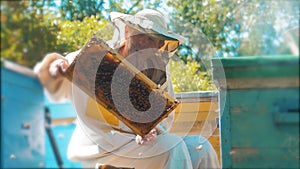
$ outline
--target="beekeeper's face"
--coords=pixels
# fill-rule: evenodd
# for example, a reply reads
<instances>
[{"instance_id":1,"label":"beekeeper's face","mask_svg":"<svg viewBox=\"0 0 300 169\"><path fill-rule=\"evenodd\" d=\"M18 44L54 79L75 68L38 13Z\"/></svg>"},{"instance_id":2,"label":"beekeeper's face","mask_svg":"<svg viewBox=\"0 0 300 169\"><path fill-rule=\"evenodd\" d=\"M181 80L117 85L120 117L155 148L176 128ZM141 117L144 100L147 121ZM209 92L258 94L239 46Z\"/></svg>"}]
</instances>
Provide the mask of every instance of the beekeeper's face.
<instances>
[{"instance_id":1,"label":"beekeeper's face","mask_svg":"<svg viewBox=\"0 0 300 169\"><path fill-rule=\"evenodd\" d=\"M164 41L162 40L156 39L144 33L142 33L128 26L126 26L125 29L125 37L127 45L127 51L128 49L130 53L145 49L151 48L159 50L164 44Z\"/></svg>"}]
</instances>

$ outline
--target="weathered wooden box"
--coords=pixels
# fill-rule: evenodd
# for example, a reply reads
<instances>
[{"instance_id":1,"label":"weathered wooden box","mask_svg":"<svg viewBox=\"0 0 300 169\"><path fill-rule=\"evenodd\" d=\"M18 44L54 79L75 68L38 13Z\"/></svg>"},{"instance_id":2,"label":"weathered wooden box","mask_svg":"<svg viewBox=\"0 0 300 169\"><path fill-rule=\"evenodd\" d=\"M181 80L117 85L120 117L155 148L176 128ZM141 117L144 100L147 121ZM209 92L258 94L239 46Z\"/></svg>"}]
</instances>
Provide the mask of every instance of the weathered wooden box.
<instances>
[{"instance_id":1,"label":"weathered wooden box","mask_svg":"<svg viewBox=\"0 0 300 169\"><path fill-rule=\"evenodd\" d=\"M181 136L192 135L200 135L208 139L214 148L219 158L220 156L220 146L218 122L219 117L218 96L218 91L199 91L197 92L192 92L176 93L175 98L180 101L179 105L175 110L174 122L173 123L170 132Z\"/></svg>"},{"instance_id":2,"label":"weathered wooden box","mask_svg":"<svg viewBox=\"0 0 300 169\"><path fill-rule=\"evenodd\" d=\"M299 168L299 56L264 56L260 57L243 57L215 59L212 60L214 81L219 85L219 91L220 119L222 168Z\"/></svg>"},{"instance_id":3,"label":"weathered wooden box","mask_svg":"<svg viewBox=\"0 0 300 169\"><path fill-rule=\"evenodd\" d=\"M31 69L27 68L6 60L1 60L1 144L1 153L0 168L58 168L57 160L55 156L54 148L51 146L51 142L49 136L45 131L45 126L48 127L45 123L44 110L45 106L49 108L51 115L52 123L49 127L51 128L56 145L64 167L67 168L76 168L81 167L80 163L71 162L67 158L67 146L75 126L72 122L76 119L76 114L70 102L60 103L51 103L47 98L45 101L45 96L43 91L43 87L36 76Z\"/></svg>"},{"instance_id":4,"label":"weathered wooden box","mask_svg":"<svg viewBox=\"0 0 300 169\"><path fill-rule=\"evenodd\" d=\"M5 60L1 60L1 159L0 168L40 168L45 166L45 141L44 114L44 98L43 89L34 73L29 69Z\"/></svg>"}]
</instances>

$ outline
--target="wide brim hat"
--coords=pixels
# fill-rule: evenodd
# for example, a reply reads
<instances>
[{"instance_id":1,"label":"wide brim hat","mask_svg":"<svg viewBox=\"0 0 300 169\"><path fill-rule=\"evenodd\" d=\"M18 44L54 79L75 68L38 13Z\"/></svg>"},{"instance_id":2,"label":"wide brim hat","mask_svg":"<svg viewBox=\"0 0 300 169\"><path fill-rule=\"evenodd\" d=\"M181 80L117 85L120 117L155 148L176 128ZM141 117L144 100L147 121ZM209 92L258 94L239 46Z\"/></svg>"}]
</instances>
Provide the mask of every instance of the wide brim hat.
<instances>
[{"instance_id":1,"label":"wide brim hat","mask_svg":"<svg viewBox=\"0 0 300 169\"><path fill-rule=\"evenodd\" d=\"M134 15L131 15L118 12L111 12L110 14L111 20L115 25L119 25L118 22L121 22L126 25L140 32L161 40L165 40L165 44L161 49L167 50L167 51L171 52L175 51L178 47L180 43L184 43L185 39L183 37L168 30L167 27L166 21L162 13L159 12L155 10L148 9L144 9ZM123 28L118 28L120 32L124 32Z\"/></svg>"}]
</instances>

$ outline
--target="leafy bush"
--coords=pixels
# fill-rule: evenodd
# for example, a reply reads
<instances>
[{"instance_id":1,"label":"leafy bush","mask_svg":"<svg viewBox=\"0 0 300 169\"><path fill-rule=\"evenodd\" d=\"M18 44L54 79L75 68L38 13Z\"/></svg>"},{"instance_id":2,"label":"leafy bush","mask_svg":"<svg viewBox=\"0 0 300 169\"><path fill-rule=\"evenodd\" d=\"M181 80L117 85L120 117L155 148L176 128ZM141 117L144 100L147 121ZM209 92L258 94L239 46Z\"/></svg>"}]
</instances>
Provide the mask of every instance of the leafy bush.
<instances>
[{"instance_id":1,"label":"leafy bush","mask_svg":"<svg viewBox=\"0 0 300 169\"><path fill-rule=\"evenodd\" d=\"M100 37L106 41L111 39L113 34L113 28L112 24L108 21L107 20L103 20L99 21L99 18L94 16L90 16L92 17L87 17L85 18L81 21L78 20L74 21L65 20L63 21L59 21L60 31L58 32L57 39L57 43L61 48L65 48L64 52L68 53L69 52L75 51L81 48L93 34L95 34L99 37Z\"/></svg>"},{"instance_id":2,"label":"leafy bush","mask_svg":"<svg viewBox=\"0 0 300 169\"><path fill-rule=\"evenodd\" d=\"M52 19L56 17L47 11L41 8L30 6L33 4L28 1L1 1L1 57L8 60L30 67L32 67L39 61L49 52L57 51L56 44L56 34L57 26L51 23Z\"/></svg>"},{"instance_id":3,"label":"leafy bush","mask_svg":"<svg viewBox=\"0 0 300 169\"><path fill-rule=\"evenodd\" d=\"M212 82L209 72L204 71L200 71L201 66L198 62L194 61L188 61L186 65L182 60L178 59L179 60L171 59L169 65L173 87L175 92L182 92L201 91L199 90L205 91L212 90L216 90L216 88Z\"/></svg>"}]
</instances>

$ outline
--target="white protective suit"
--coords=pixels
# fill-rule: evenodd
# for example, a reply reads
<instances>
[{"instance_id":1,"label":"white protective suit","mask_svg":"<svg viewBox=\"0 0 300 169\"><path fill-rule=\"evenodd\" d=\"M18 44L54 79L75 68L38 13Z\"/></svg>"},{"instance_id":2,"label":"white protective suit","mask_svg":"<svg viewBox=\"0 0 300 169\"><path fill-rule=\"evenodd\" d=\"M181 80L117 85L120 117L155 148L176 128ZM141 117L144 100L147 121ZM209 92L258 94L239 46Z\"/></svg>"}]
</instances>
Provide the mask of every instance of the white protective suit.
<instances>
[{"instance_id":1,"label":"white protective suit","mask_svg":"<svg viewBox=\"0 0 300 169\"><path fill-rule=\"evenodd\" d=\"M47 90L46 92L50 100L58 101L69 99L72 103L77 113L77 125L69 144L67 155L69 159L82 162L83 168L94 168L97 163L103 164L107 164L119 167L126 167L138 169L174 169L219 168L218 159L216 153L210 143L204 138L200 136L187 136L183 138L168 132L173 121L173 113L156 126L158 133L157 140L150 144L140 145L135 142L136 135L116 131L113 127L128 131L132 131L126 125L110 114L100 110L99 106L85 93L66 79L62 81L58 81L49 74L48 70L51 62L44 59L41 63L36 66L35 71L39 76L40 79L47 88L52 85L54 89L51 93ZM162 63L162 59L147 58L143 57L138 57L131 61L140 70L154 66L167 71L167 91L173 97L173 90L169 73L166 69L166 62ZM156 12L152 10L145 10L134 16L135 21L141 21L136 17L143 15L140 19L151 18L145 22L148 29L150 25L157 26L162 17ZM165 41L165 47L174 51L178 46L179 42L173 40ZM80 51L69 53L66 57L69 64L73 61L75 57ZM115 36L117 40L124 38L124 30L119 25L120 36ZM117 20L122 18L119 13L114 13L118 16L112 17L116 25ZM164 36L176 36L164 30ZM124 20L130 16L125 14ZM153 20L157 24L150 24ZM166 24L162 21L163 24L166 28ZM202 149L195 149L200 146ZM158 27L156 32L160 32ZM171 48L172 44L176 46ZM102 114L99 116L94 114ZM131 22L125 22L128 24Z\"/></svg>"},{"instance_id":2,"label":"white protective suit","mask_svg":"<svg viewBox=\"0 0 300 169\"><path fill-rule=\"evenodd\" d=\"M60 101L64 99L70 99L75 108L78 115L78 123L76 128L70 141L67 154L69 159L82 162L83 168L90 167L94 168L97 163L104 164L108 164L120 167L133 167L137 169L181 169L204 168L219 168L218 158L212 146L206 139L200 136L187 136L183 138L167 132L171 126L173 119L172 114L158 125L160 132L155 143L148 145L138 145L135 141L135 135L123 133L114 130L111 126L100 119L96 120L85 115L89 111L93 111L96 104L82 91L66 79L61 83L59 83L57 91L53 93L46 92L50 99L54 101ZM39 74L44 73L39 70L49 67L49 63L42 62L36 66L35 71ZM49 85L58 85L54 78L44 75L40 77L48 80ZM78 51L65 56L70 64L78 53ZM118 120L118 128L131 131L130 129ZM173 95L170 79L168 74L167 79L169 85L168 92ZM202 148L198 150L195 148L202 144Z\"/></svg>"}]
</instances>

